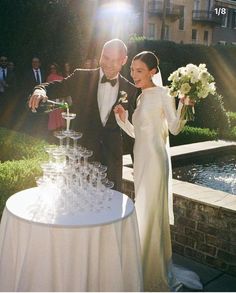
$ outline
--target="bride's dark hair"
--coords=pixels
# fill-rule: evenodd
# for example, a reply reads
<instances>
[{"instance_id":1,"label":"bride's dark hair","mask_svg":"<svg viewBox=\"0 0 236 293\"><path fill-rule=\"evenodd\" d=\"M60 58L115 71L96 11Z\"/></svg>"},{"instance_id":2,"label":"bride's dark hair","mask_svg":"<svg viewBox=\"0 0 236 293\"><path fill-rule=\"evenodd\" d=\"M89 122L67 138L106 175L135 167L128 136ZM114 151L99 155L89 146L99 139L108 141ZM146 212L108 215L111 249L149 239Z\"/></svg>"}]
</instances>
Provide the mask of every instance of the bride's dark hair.
<instances>
[{"instance_id":1,"label":"bride's dark hair","mask_svg":"<svg viewBox=\"0 0 236 293\"><path fill-rule=\"evenodd\" d=\"M153 52L149 51L142 51L142 52L138 54L135 56L134 57L132 61L136 60L140 60L146 64L149 70L151 70L155 68L157 70L156 73L160 72L159 71L159 60L155 54Z\"/></svg>"}]
</instances>

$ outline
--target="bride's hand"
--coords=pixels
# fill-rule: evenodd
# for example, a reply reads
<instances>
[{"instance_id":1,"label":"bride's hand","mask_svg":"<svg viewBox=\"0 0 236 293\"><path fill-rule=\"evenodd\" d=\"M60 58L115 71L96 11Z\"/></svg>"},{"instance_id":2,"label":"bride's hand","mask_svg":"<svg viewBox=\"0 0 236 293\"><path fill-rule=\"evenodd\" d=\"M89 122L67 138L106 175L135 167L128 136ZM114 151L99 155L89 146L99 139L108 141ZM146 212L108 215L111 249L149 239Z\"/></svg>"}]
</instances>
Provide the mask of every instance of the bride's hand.
<instances>
[{"instance_id":1,"label":"bride's hand","mask_svg":"<svg viewBox=\"0 0 236 293\"><path fill-rule=\"evenodd\" d=\"M114 113L118 114L121 121L125 123L126 113L126 112L122 105L119 104L115 106L113 110L114 112Z\"/></svg>"},{"instance_id":2,"label":"bride's hand","mask_svg":"<svg viewBox=\"0 0 236 293\"><path fill-rule=\"evenodd\" d=\"M182 103L183 104L187 106L194 106L195 105L195 101L191 99L191 98L187 96L184 96L180 98L180 100Z\"/></svg>"}]
</instances>

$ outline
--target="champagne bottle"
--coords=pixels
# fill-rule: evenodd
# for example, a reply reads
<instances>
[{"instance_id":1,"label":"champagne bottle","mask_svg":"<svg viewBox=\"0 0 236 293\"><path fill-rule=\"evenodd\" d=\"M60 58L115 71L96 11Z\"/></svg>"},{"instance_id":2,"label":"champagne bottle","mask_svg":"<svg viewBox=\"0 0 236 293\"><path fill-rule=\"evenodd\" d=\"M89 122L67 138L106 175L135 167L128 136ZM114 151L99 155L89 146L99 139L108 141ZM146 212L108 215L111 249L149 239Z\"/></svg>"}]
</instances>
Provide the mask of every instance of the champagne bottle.
<instances>
[{"instance_id":1,"label":"champagne bottle","mask_svg":"<svg viewBox=\"0 0 236 293\"><path fill-rule=\"evenodd\" d=\"M32 110L33 113L48 113L54 110L54 109L58 109L58 108L66 110L70 107L69 106L67 102L60 102L48 99L46 100L42 100L39 104L38 108L34 111Z\"/></svg>"}]
</instances>

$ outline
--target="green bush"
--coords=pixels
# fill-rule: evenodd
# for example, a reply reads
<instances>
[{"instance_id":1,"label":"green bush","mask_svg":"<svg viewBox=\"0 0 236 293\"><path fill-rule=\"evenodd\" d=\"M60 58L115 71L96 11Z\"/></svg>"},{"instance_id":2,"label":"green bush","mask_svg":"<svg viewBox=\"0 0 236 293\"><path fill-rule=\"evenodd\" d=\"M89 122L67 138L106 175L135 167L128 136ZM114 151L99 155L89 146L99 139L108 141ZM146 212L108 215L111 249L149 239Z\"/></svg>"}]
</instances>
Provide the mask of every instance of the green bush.
<instances>
[{"instance_id":1,"label":"green bush","mask_svg":"<svg viewBox=\"0 0 236 293\"><path fill-rule=\"evenodd\" d=\"M29 136L2 128L0 128L0 157L1 161L0 166L0 216L4 208L6 200L12 195L17 192L31 187L35 186L35 177L40 175L42 172L40 166L40 162L47 159L47 155L44 150L43 146L47 143L38 139L32 138Z\"/></svg>"},{"instance_id":2,"label":"green bush","mask_svg":"<svg viewBox=\"0 0 236 293\"><path fill-rule=\"evenodd\" d=\"M211 95L204 99L196 105L195 106L195 112L196 112L194 121L188 122L189 126L204 128L209 128L209 129L218 131L220 136L224 132L228 131L230 126L229 119L229 118L223 104L223 97L218 94L214 94L216 95Z\"/></svg>"},{"instance_id":3,"label":"green bush","mask_svg":"<svg viewBox=\"0 0 236 293\"><path fill-rule=\"evenodd\" d=\"M222 138L226 140L235 141L236 141L236 126L232 127L229 131L223 133Z\"/></svg>"},{"instance_id":4,"label":"green bush","mask_svg":"<svg viewBox=\"0 0 236 293\"><path fill-rule=\"evenodd\" d=\"M211 140L217 140L218 136L217 132L215 130L211 130L207 128L201 129L203 128L198 128L189 126L185 126L182 132L175 136L171 134L170 135L170 145L173 146L181 145L186 144L199 142Z\"/></svg>"},{"instance_id":5,"label":"green bush","mask_svg":"<svg viewBox=\"0 0 236 293\"><path fill-rule=\"evenodd\" d=\"M230 122L230 126L233 127L235 127L236 125L236 112L227 112L227 116L228 116Z\"/></svg>"}]
</instances>

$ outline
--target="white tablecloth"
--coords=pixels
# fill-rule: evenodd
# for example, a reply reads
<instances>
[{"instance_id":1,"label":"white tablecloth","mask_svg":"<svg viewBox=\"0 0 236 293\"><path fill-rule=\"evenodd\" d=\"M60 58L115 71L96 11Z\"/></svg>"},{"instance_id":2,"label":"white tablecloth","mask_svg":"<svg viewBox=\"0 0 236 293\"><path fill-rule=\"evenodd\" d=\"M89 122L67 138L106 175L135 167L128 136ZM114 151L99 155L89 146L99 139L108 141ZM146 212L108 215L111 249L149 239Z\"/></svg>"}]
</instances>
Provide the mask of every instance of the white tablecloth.
<instances>
[{"instance_id":1,"label":"white tablecloth","mask_svg":"<svg viewBox=\"0 0 236 293\"><path fill-rule=\"evenodd\" d=\"M110 208L99 212L82 212L72 215L59 215L55 210L54 217L45 215L41 209L41 195L38 188L33 188L17 193L8 199L1 221L0 232L0 291L138 291L142 290L142 274L139 239L136 215L132 201L125 195L115 191L113 198L110 204Z\"/></svg>"}]
</instances>

